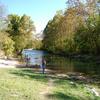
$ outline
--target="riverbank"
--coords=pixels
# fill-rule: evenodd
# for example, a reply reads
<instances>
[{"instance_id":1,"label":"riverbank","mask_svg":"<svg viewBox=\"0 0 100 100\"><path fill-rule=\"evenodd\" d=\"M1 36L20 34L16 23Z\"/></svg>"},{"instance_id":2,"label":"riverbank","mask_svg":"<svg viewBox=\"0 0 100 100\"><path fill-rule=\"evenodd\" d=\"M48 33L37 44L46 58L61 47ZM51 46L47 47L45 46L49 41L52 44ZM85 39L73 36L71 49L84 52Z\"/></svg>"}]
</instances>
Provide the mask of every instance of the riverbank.
<instances>
[{"instance_id":1,"label":"riverbank","mask_svg":"<svg viewBox=\"0 0 100 100\"><path fill-rule=\"evenodd\" d=\"M100 68L99 66L96 66L94 65L96 64L91 64L89 63L87 64L83 62L84 63L74 62L73 60L73 62L70 60L67 61L67 59L60 58L60 60L56 60L59 58L55 57L53 59L52 55L51 58L50 56L48 60L47 58L47 65L45 71L46 74L51 75L55 75L55 77L58 76L56 77L61 77L61 79L66 79L70 80L74 82L74 81L77 82L75 81L85 84L92 84L98 86L100 85L100 79L99 68ZM21 62L18 58L13 58L11 59L0 59L0 68L31 68L33 70L35 71L33 72L42 73L42 71L40 67L39 66L35 66L29 65L27 67L25 62ZM95 67L97 68L98 67L97 72L95 71L94 73L94 71L95 69L96 71ZM62 66L64 63L65 69L63 70L63 66ZM83 66L82 69L78 69L82 66ZM76 68L75 70L74 66L75 64ZM51 60L51 63L48 62ZM65 71L66 69L66 72L63 71ZM92 71L91 69L92 67ZM88 72L87 70L88 68ZM63 62L64 61L66 62Z\"/></svg>"},{"instance_id":2,"label":"riverbank","mask_svg":"<svg viewBox=\"0 0 100 100\"><path fill-rule=\"evenodd\" d=\"M45 51L49 53L47 54L58 56L64 57L72 59L81 61L86 62L94 62L98 64L100 64L100 55L94 55L90 54L92 55L88 54L72 54L58 53L54 53L49 51Z\"/></svg>"},{"instance_id":3,"label":"riverbank","mask_svg":"<svg viewBox=\"0 0 100 100\"><path fill-rule=\"evenodd\" d=\"M18 58L14 58L8 59L0 58L0 68L12 68L23 67L27 65L21 61L22 60Z\"/></svg>"},{"instance_id":4,"label":"riverbank","mask_svg":"<svg viewBox=\"0 0 100 100\"><path fill-rule=\"evenodd\" d=\"M95 91L99 93L100 89L99 87L95 86L93 86L90 84L79 83L78 81L74 81L70 80L65 76L61 75L62 76L57 75L47 74L41 74L39 71L38 73L36 72L32 69L27 68L19 69L13 68L15 69L0 69L0 99L3 100L16 100L14 99L19 100L66 100L66 97L69 100L99 100L100 98L100 97L95 95L95 94L90 91L92 88L95 89ZM89 88L88 87L88 86L91 87L91 89Z\"/></svg>"},{"instance_id":5,"label":"riverbank","mask_svg":"<svg viewBox=\"0 0 100 100\"><path fill-rule=\"evenodd\" d=\"M100 81L99 76L97 76L91 75L91 76L83 74L84 73L74 72L69 72L65 74L59 73L55 71L57 70L51 70L46 68L45 71L46 74L50 74L64 78L68 78L69 80L78 81L85 83L90 83L99 85L100 83ZM41 68L38 66L34 66L30 65L32 66L29 65L27 67L25 63L23 63L19 62L19 60L11 59L13 60L9 60L5 59L7 60L3 59L0 59L0 68L31 68L35 71L37 71L42 73Z\"/></svg>"}]
</instances>

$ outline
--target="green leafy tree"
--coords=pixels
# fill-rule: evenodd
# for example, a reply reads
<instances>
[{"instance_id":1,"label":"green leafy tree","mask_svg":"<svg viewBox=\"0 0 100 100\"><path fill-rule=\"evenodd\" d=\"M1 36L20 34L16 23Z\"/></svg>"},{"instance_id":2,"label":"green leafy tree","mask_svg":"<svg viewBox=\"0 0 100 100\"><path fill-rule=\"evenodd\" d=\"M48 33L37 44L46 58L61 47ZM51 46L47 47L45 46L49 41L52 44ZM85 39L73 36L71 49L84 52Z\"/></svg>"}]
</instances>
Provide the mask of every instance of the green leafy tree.
<instances>
[{"instance_id":1,"label":"green leafy tree","mask_svg":"<svg viewBox=\"0 0 100 100\"><path fill-rule=\"evenodd\" d=\"M62 12L61 11L57 12L57 13L52 20L49 21L46 27L46 29L45 27L43 34L44 32L44 37L43 44L44 48L48 50L49 51L57 52L56 51L56 43L58 30L58 26L59 26L63 17Z\"/></svg>"},{"instance_id":2,"label":"green leafy tree","mask_svg":"<svg viewBox=\"0 0 100 100\"><path fill-rule=\"evenodd\" d=\"M4 6L0 4L0 51L3 51L7 57L11 56L13 54L14 48L14 42L5 31L7 27L7 20L5 12L5 7ZM3 54L3 56L4 56L4 55Z\"/></svg>"},{"instance_id":3,"label":"green leafy tree","mask_svg":"<svg viewBox=\"0 0 100 100\"><path fill-rule=\"evenodd\" d=\"M9 15L8 18L9 19L8 28L7 32L8 32L13 40L14 40L15 44L15 49L17 53L19 53L24 49L28 47L33 38L33 32L35 31L35 27L33 22L29 16L24 15L20 17L21 16L15 15Z\"/></svg>"},{"instance_id":4,"label":"green leafy tree","mask_svg":"<svg viewBox=\"0 0 100 100\"><path fill-rule=\"evenodd\" d=\"M60 16L62 17L58 17L58 15L55 15L53 19L49 21L45 29L44 30L44 36L43 45L45 49L54 53L67 54L69 55L74 54L80 53L87 54L100 54L99 52L100 50L100 8L99 10L100 4L98 0L85 0L85 2L82 1L84 0L66 0L68 1L67 3L68 7L65 11L65 13Z\"/></svg>"},{"instance_id":5,"label":"green leafy tree","mask_svg":"<svg viewBox=\"0 0 100 100\"><path fill-rule=\"evenodd\" d=\"M12 56L14 49L14 42L9 36L7 33L1 31L0 34L1 39L0 40L0 45L1 51L2 49L5 53L5 54L7 57Z\"/></svg>"},{"instance_id":6,"label":"green leafy tree","mask_svg":"<svg viewBox=\"0 0 100 100\"><path fill-rule=\"evenodd\" d=\"M76 34L75 35L75 41L77 46L80 53L86 53L95 54L99 54L100 48L100 32L99 28L100 22L100 16L95 16L95 19L94 17L90 17L88 18L85 26L80 26L77 30Z\"/></svg>"}]
</instances>

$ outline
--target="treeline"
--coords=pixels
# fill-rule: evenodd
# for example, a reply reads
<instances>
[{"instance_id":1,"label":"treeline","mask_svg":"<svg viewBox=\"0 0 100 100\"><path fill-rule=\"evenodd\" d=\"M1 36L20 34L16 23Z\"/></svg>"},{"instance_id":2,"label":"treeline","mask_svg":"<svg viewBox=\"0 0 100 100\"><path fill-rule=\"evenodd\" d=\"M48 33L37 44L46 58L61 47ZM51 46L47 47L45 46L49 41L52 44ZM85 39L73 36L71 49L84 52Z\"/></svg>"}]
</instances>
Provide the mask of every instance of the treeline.
<instances>
[{"instance_id":1,"label":"treeline","mask_svg":"<svg viewBox=\"0 0 100 100\"><path fill-rule=\"evenodd\" d=\"M0 54L2 50L3 53L4 51L4 55L6 55L8 57L14 55L16 56L22 53L20 52L24 49L31 48L35 49L39 49L41 45L40 41L34 38L33 34L35 31L35 27L34 23L29 16L25 15L20 16L15 14L12 14L5 17L1 14L0 17ZM1 7L0 10L2 10Z\"/></svg>"},{"instance_id":2,"label":"treeline","mask_svg":"<svg viewBox=\"0 0 100 100\"><path fill-rule=\"evenodd\" d=\"M92 55L100 54L100 1L98 0L85 0L83 3L83 0L68 0L67 3L67 8L64 12L60 11L57 12L53 19L49 21L44 30L43 49L44 49L50 52L54 53L67 55L82 54L94 54Z\"/></svg>"}]
</instances>

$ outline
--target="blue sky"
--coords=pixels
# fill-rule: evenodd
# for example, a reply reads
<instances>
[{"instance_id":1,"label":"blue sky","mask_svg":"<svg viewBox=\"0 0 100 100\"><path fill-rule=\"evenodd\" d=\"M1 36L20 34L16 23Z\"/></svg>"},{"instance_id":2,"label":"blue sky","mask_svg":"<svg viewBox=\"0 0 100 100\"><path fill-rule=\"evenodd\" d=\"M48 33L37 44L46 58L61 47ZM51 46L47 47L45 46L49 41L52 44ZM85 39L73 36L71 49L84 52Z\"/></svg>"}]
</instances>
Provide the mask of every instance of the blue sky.
<instances>
[{"instance_id":1,"label":"blue sky","mask_svg":"<svg viewBox=\"0 0 100 100\"><path fill-rule=\"evenodd\" d=\"M13 13L14 14L22 15L25 14L29 16L31 16L32 20L33 20L36 27L37 32L39 32L44 29L47 23L50 19L52 19L56 12L56 11L60 10L64 10L66 8L66 4L64 3L68 0L0 0L2 4L4 4L6 7L8 15L9 14Z\"/></svg>"}]
</instances>

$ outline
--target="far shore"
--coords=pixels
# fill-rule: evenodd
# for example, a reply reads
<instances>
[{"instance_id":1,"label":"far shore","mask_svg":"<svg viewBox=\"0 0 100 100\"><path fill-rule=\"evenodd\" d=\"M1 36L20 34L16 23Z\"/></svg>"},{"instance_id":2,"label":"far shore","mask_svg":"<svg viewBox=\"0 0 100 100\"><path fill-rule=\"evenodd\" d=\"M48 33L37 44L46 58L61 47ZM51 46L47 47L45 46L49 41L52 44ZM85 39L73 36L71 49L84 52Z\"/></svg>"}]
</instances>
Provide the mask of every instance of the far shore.
<instances>
[{"instance_id":1,"label":"far shore","mask_svg":"<svg viewBox=\"0 0 100 100\"><path fill-rule=\"evenodd\" d=\"M45 70L45 74L57 76L58 78L58 75L61 79L62 78L66 79L67 77L67 79L75 81L75 80L85 83L94 83L92 84L96 83L94 84L100 84L100 82L98 78L96 76L95 78L91 76L85 75L81 73L74 72L70 72L65 74L61 73L58 73L52 70L46 68ZM9 59L11 60L5 59L0 59L0 68L33 68L34 71L38 73L42 73L41 68L40 68L37 66L26 66L26 64L25 63L21 63L20 61L16 59L11 59L13 60Z\"/></svg>"},{"instance_id":2,"label":"far shore","mask_svg":"<svg viewBox=\"0 0 100 100\"><path fill-rule=\"evenodd\" d=\"M73 54L71 53L71 54L65 54L65 53L53 53L54 52L46 51L46 52L48 52L48 54L50 54L50 55L56 55L56 56L66 57L66 58L74 59L74 60L79 60L83 62L93 62L94 61L95 63L100 64L100 55L92 55L92 54ZM45 50L44 50L45 51Z\"/></svg>"}]
</instances>

